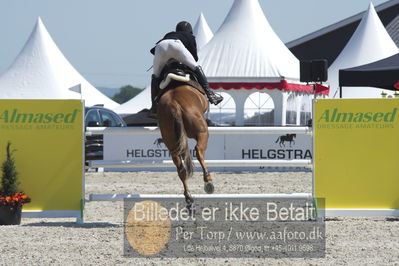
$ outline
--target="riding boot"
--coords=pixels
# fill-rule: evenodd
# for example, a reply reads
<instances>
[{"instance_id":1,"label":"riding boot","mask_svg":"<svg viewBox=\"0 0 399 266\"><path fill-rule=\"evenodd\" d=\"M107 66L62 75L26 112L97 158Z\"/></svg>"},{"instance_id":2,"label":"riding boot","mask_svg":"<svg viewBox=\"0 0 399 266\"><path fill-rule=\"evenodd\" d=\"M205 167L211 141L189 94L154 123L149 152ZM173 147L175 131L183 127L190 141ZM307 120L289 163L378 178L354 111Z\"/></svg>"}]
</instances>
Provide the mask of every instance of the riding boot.
<instances>
[{"instance_id":1,"label":"riding boot","mask_svg":"<svg viewBox=\"0 0 399 266\"><path fill-rule=\"evenodd\" d=\"M210 102L215 105L219 104L223 99L223 98L221 95L217 94L214 93L209 86L207 79L201 67L199 66L198 66L194 69L194 73L195 73L198 80L198 81L203 88Z\"/></svg>"},{"instance_id":2,"label":"riding boot","mask_svg":"<svg viewBox=\"0 0 399 266\"><path fill-rule=\"evenodd\" d=\"M152 105L150 110L149 117L156 119L157 119L157 109L156 111L157 103L157 98L159 90L159 79L154 75L152 75L151 80L151 99Z\"/></svg>"}]
</instances>

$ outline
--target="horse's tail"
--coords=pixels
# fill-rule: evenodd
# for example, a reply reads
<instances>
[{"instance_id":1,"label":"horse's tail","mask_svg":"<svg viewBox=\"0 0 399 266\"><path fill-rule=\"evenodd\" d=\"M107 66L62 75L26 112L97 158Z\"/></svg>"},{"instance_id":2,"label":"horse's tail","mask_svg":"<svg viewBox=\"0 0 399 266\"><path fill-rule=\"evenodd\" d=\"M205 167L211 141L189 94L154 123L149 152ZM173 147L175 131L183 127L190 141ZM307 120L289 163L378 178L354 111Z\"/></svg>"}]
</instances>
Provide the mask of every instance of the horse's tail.
<instances>
[{"instance_id":1,"label":"horse's tail","mask_svg":"<svg viewBox=\"0 0 399 266\"><path fill-rule=\"evenodd\" d=\"M275 143L279 143L277 142L281 139L280 138L279 136L275 142Z\"/></svg>"},{"instance_id":2,"label":"horse's tail","mask_svg":"<svg viewBox=\"0 0 399 266\"><path fill-rule=\"evenodd\" d=\"M188 144L188 140L185 129L184 124L181 107L177 104L176 103L176 107L174 111L172 111L172 114L174 118L174 129L176 133L177 141L177 147L170 153L179 155L183 161L183 165L186 171L187 177L188 178L190 178L193 174L194 170L194 166L192 158L190 152Z\"/></svg>"}]
</instances>

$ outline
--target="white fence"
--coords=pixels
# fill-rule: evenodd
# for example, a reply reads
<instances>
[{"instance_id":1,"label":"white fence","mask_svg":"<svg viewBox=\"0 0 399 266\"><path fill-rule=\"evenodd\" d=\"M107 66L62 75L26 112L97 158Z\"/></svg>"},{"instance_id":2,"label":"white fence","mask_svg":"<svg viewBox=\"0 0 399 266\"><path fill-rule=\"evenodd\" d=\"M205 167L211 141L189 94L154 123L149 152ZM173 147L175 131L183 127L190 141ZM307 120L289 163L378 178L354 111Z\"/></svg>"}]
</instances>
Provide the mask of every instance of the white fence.
<instances>
[{"instance_id":1,"label":"white fence","mask_svg":"<svg viewBox=\"0 0 399 266\"><path fill-rule=\"evenodd\" d=\"M230 166L235 167L299 167L312 168L312 160L204 160L208 167L226 167ZM113 161L104 160L100 161L89 161L89 167L96 168L102 167L105 168L154 168L175 167L172 160L152 161ZM199 162L194 161L195 166L199 166Z\"/></svg>"},{"instance_id":2,"label":"white fence","mask_svg":"<svg viewBox=\"0 0 399 266\"><path fill-rule=\"evenodd\" d=\"M286 133L295 134L303 134L312 135L312 128L308 127L209 127L208 130L210 134L288 134ZM89 136L96 134L104 134L102 135L111 134L160 134L159 127L86 127L86 135Z\"/></svg>"},{"instance_id":3,"label":"white fence","mask_svg":"<svg viewBox=\"0 0 399 266\"><path fill-rule=\"evenodd\" d=\"M312 199L312 195L309 193L279 193L275 194L193 194L192 196L196 199L232 199L230 198L239 199L265 199L263 198L272 199L286 199L290 198L297 199ZM125 199L144 199L184 199L184 196L181 194L90 194L89 201L122 201Z\"/></svg>"},{"instance_id":4,"label":"white fence","mask_svg":"<svg viewBox=\"0 0 399 266\"><path fill-rule=\"evenodd\" d=\"M218 159L207 160L206 161L207 167L287 167L312 168L312 161L309 157L305 159L300 156L289 156L289 159L278 159L276 152L272 153L269 152L267 156L263 154L261 150L250 151L250 149L240 152L251 158L233 159L219 159L224 155L219 150L229 148L218 140L216 145L210 145L216 150L211 153L217 154ZM312 135L312 129L308 127L209 127L210 136L215 135L221 136L236 135L238 138L241 135L283 135L290 134L307 135ZM89 162L89 167L94 168L104 167L105 168L159 168L174 167L173 162L164 158L152 158L148 159L144 157L139 159L135 158L126 158L115 160L109 160L93 161ZM102 134L123 143L132 142L131 138L123 140L123 136L136 135L160 135L160 130L156 127L95 127L86 129L86 135L89 136L97 134ZM134 150L141 154L143 150ZM233 145L240 141L232 141ZM289 150L293 155L295 150ZM268 158L274 156L273 160ZM303 151L297 150L300 154Z\"/></svg>"}]
</instances>

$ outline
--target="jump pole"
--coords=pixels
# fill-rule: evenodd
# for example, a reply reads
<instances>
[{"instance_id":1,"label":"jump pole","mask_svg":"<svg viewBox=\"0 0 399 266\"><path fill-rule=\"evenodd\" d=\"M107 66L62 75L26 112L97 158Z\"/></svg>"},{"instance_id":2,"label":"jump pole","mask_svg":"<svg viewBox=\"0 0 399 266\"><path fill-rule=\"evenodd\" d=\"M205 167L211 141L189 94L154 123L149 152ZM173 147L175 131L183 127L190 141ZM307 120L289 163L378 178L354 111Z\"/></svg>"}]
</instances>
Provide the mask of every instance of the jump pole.
<instances>
[{"instance_id":1,"label":"jump pole","mask_svg":"<svg viewBox=\"0 0 399 266\"><path fill-rule=\"evenodd\" d=\"M204 160L208 167L260 167L264 166L269 167L301 167L312 168L312 160ZM110 160L101 160L99 161L90 161L88 167L93 168L97 168L101 167L108 168L156 168L175 167L175 166L172 160L153 161L137 160L116 161ZM200 166L198 162L194 161L195 166Z\"/></svg>"},{"instance_id":2,"label":"jump pole","mask_svg":"<svg viewBox=\"0 0 399 266\"><path fill-rule=\"evenodd\" d=\"M281 193L277 194L196 194L192 195L194 199L232 199L230 198L239 199L262 199L266 198L273 199L301 199L308 200L312 199L312 193L289 193L287 194ZM89 194L89 201L122 201L125 199L144 199L142 200L151 199L184 199L184 196L180 194Z\"/></svg>"},{"instance_id":3,"label":"jump pole","mask_svg":"<svg viewBox=\"0 0 399 266\"><path fill-rule=\"evenodd\" d=\"M288 134L286 133L295 134L299 134L312 135L312 128L308 127L208 127L208 132L211 134ZM160 134L160 131L158 127L86 127L86 136L101 134L105 135L106 134Z\"/></svg>"}]
</instances>

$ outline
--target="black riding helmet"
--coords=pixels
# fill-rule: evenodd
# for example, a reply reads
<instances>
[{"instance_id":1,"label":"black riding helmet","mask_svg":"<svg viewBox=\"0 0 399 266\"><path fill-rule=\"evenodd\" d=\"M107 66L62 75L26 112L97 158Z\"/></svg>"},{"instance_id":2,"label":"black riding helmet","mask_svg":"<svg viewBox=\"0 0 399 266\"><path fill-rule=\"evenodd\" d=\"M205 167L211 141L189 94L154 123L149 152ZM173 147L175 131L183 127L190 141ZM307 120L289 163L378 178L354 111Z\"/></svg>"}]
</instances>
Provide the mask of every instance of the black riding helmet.
<instances>
[{"instance_id":1,"label":"black riding helmet","mask_svg":"<svg viewBox=\"0 0 399 266\"><path fill-rule=\"evenodd\" d=\"M179 22L176 26L176 32L182 31L184 32L188 32L192 34L193 32L192 27L190 23L186 21L183 21Z\"/></svg>"}]
</instances>

